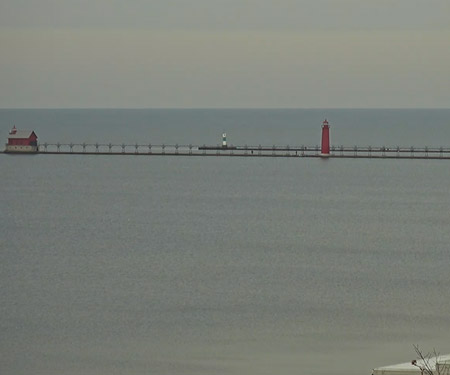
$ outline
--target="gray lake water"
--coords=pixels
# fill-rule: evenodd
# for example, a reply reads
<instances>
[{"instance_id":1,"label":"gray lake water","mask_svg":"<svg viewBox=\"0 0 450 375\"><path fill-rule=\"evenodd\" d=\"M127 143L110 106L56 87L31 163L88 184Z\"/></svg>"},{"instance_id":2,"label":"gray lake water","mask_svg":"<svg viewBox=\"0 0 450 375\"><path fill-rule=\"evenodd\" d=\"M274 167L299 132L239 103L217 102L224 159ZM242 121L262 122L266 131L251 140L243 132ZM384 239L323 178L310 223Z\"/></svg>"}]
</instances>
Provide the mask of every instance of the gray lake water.
<instances>
[{"instance_id":1,"label":"gray lake water","mask_svg":"<svg viewBox=\"0 0 450 375\"><path fill-rule=\"evenodd\" d=\"M450 162L442 160L305 159L40 155L0 155L0 374L92 375L126 374L133 375L245 374L370 375L372 368L415 358L412 344L450 354L449 334L450 318ZM35 129L40 142L130 142L218 144L224 130L233 144L267 144L314 145L320 142L320 123L328 116L333 145L450 146L450 110L0 110L0 137L5 141L10 127Z\"/></svg>"}]
</instances>

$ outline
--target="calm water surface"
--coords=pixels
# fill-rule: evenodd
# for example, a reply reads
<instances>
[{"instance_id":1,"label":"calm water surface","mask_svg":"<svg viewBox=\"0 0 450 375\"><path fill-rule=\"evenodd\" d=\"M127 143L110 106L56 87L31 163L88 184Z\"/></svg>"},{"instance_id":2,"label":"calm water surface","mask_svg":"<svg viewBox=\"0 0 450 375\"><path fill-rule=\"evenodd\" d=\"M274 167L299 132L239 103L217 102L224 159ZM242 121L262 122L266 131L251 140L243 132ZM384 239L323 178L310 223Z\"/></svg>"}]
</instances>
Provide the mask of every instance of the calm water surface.
<instances>
[{"instance_id":1,"label":"calm water surface","mask_svg":"<svg viewBox=\"0 0 450 375\"><path fill-rule=\"evenodd\" d=\"M450 162L418 160L352 160L90 156L50 155L20 156L0 155L0 285L0 374L110 375L263 374L369 375L373 367L414 359L413 343L445 353L450 352L448 329L450 325L449 256L450 230ZM328 116L332 126L332 144L450 146L449 110L187 110L0 110L0 137L5 140L10 126L35 129L42 142L117 142L218 143L224 130L234 144L318 144L322 118Z\"/></svg>"}]
</instances>

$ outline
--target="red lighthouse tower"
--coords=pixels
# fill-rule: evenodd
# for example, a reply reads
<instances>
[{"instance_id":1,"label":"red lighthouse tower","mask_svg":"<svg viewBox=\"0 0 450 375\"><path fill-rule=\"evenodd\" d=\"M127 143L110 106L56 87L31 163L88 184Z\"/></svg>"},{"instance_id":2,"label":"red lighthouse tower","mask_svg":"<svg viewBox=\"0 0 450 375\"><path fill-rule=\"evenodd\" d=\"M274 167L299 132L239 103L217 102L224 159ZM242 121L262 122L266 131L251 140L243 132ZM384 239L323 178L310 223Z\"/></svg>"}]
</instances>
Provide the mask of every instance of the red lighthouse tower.
<instances>
[{"instance_id":1,"label":"red lighthouse tower","mask_svg":"<svg viewBox=\"0 0 450 375\"><path fill-rule=\"evenodd\" d=\"M322 133L321 152L321 156L326 157L330 155L330 151L329 134L329 124L326 118L323 122L322 127Z\"/></svg>"}]
</instances>

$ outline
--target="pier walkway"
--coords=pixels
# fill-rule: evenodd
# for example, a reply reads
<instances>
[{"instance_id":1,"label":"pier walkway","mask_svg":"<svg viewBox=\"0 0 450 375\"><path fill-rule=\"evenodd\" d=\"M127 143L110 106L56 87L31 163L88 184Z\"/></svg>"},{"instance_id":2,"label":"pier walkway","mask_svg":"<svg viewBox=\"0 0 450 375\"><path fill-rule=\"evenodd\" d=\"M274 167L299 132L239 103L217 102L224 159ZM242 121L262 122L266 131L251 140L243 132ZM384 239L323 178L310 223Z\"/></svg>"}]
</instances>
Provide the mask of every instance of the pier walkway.
<instances>
[{"instance_id":1,"label":"pier walkway","mask_svg":"<svg viewBox=\"0 0 450 375\"><path fill-rule=\"evenodd\" d=\"M239 146L230 145L225 147L219 145L213 146L202 145L166 144L155 145L151 144L103 144L97 143L93 144L81 143L44 143L39 145L39 154L104 155L134 155L147 156L151 155L160 156L217 156L240 157L322 157L320 146L281 146L277 145L267 146L260 145L254 146L249 145ZM450 159L450 147L389 147L383 146L379 147L367 146L331 146L328 158L373 158L406 159Z\"/></svg>"}]
</instances>

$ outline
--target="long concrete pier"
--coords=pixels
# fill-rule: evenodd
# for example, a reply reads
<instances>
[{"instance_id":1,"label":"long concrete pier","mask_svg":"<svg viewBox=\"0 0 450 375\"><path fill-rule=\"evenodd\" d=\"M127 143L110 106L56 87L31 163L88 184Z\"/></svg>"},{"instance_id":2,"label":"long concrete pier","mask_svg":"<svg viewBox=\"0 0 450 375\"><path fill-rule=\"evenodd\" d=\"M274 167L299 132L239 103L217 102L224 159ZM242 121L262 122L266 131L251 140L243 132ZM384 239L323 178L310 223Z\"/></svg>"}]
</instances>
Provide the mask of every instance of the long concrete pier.
<instances>
[{"instance_id":1,"label":"long concrete pier","mask_svg":"<svg viewBox=\"0 0 450 375\"><path fill-rule=\"evenodd\" d=\"M329 155L322 155L320 146L282 146L278 145L266 146L260 145L254 146L250 145L238 146L231 145L227 146L209 145L161 144L157 145L149 144L105 144L97 143L93 144L81 143L44 143L39 145L39 151L34 154L63 155L123 155L146 156L201 156L256 157L277 157L356 158L410 159L450 159L450 147L389 147L383 146L379 147L367 146L331 146Z\"/></svg>"}]
</instances>

